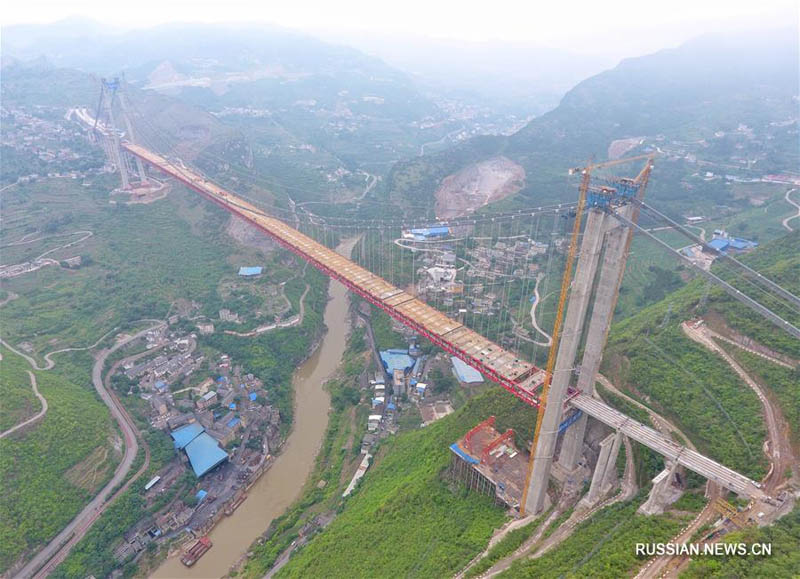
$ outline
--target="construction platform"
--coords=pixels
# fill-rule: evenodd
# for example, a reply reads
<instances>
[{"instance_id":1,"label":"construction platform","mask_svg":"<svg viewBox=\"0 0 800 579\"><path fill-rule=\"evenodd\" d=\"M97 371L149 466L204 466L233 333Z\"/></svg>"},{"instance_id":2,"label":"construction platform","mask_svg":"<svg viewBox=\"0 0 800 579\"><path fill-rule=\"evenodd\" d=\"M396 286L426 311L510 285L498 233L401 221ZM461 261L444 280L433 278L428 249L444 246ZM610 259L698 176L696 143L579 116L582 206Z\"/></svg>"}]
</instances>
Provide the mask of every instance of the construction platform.
<instances>
[{"instance_id":1,"label":"construction platform","mask_svg":"<svg viewBox=\"0 0 800 579\"><path fill-rule=\"evenodd\" d=\"M492 416L472 429L461 439L450 447L452 452L451 463L448 469L449 476L464 483L471 489L494 497L497 502L510 508L519 509L527 471L528 453L517 449L514 442L514 431L510 429L502 434L494 428L496 417Z\"/></svg>"}]
</instances>

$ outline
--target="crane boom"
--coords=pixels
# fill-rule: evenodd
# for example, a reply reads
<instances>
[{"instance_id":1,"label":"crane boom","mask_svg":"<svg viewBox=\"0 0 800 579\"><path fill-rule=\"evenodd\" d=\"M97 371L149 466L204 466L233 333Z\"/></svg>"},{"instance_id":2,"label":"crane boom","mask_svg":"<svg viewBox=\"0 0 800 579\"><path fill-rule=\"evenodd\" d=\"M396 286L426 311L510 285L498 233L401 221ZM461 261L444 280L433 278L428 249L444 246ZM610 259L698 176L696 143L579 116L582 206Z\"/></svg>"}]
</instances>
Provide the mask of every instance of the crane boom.
<instances>
[{"instance_id":1,"label":"crane boom","mask_svg":"<svg viewBox=\"0 0 800 579\"><path fill-rule=\"evenodd\" d=\"M526 501L535 459L536 449L543 420L550 385L552 380L561 334L563 315L566 299L572 279L572 271L577 249L583 214L591 177L591 168L582 169L582 179L579 193L579 197L564 274L563 275L561 289L552 337L552 341L548 356L543 384L540 396L540 401L537 412L537 418L522 498L520 505L520 512L524 515Z\"/></svg>"}]
</instances>

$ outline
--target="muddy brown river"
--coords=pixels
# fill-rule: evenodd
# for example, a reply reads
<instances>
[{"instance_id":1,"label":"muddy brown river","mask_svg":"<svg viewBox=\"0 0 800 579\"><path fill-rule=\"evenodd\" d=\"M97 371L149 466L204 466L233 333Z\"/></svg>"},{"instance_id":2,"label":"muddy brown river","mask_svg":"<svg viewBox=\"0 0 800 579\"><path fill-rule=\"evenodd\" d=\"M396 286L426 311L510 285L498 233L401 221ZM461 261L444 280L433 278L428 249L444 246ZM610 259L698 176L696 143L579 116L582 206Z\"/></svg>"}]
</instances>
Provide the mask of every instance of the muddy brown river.
<instances>
[{"instance_id":1,"label":"muddy brown river","mask_svg":"<svg viewBox=\"0 0 800 579\"><path fill-rule=\"evenodd\" d=\"M223 517L209 535L214 547L193 566L187 569L176 556L166 560L151 577L159 579L194 578L218 578L224 576L257 536L266 530L272 520L282 514L291 503L297 499L304 484L311 471L327 425L330 399L322 384L336 369L343 355L348 327L348 301L346 288L338 282L331 281L328 301L324 314L327 331L320 346L308 360L298 368L293 379L295 395L295 412L293 428L280 454L272 465L250 489L246 500L230 517ZM352 239L342 243L336 250L343 255L349 255L356 240Z\"/></svg>"}]
</instances>

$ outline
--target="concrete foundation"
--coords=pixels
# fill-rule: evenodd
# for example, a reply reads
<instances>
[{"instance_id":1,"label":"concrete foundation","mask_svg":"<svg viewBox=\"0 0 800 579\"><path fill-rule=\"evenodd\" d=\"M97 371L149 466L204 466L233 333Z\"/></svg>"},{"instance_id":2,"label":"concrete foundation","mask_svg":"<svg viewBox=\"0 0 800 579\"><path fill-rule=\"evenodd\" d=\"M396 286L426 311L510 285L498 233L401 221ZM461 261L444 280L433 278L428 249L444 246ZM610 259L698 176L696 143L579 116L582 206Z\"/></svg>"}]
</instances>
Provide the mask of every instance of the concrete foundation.
<instances>
[{"instance_id":1,"label":"concrete foundation","mask_svg":"<svg viewBox=\"0 0 800 579\"><path fill-rule=\"evenodd\" d=\"M610 435L601 441L599 454L588 493L584 501L587 506L594 505L608 490L615 477L614 473L622 435L618 432Z\"/></svg>"}]
</instances>

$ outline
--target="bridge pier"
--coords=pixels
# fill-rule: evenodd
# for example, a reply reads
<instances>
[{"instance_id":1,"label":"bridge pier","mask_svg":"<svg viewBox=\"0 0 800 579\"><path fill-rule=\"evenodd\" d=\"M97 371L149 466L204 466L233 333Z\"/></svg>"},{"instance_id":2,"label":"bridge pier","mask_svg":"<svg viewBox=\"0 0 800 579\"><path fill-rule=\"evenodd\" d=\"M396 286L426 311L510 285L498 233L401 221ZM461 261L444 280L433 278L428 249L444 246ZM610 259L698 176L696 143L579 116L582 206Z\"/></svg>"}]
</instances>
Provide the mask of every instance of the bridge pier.
<instances>
[{"instance_id":1,"label":"bridge pier","mask_svg":"<svg viewBox=\"0 0 800 579\"><path fill-rule=\"evenodd\" d=\"M622 437L622 432L616 432L611 434L600 442L600 450L598 458L593 474L588 493L584 500L585 506L590 507L594 505L597 501L608 489L609 484L613 481L613 476Z\"/></svg>"},{"instance_id":2,"label":"bridge pier","mask_svg":"<svg viewBox=\"0 0 800 579\"><path fill-rule=\"evenodd\" d=\"M652 479L653 486L648 497L647 501L640 506L637 512L646 515L655 515L663 513L666 506L672 503L680 497L680 492L671 492L672 488L671 484L678 466L678 461L672 461L667 464L666 468Z\"/></svg>"}]
</instances>

